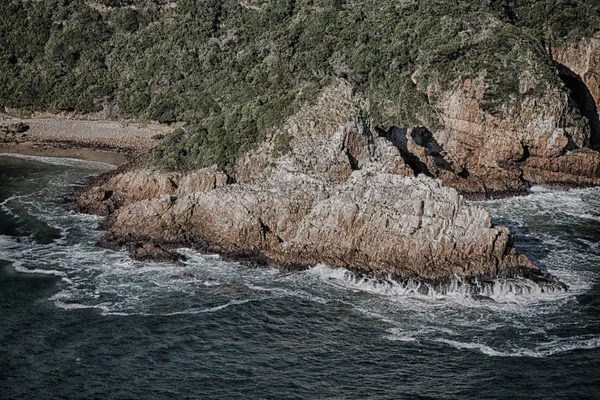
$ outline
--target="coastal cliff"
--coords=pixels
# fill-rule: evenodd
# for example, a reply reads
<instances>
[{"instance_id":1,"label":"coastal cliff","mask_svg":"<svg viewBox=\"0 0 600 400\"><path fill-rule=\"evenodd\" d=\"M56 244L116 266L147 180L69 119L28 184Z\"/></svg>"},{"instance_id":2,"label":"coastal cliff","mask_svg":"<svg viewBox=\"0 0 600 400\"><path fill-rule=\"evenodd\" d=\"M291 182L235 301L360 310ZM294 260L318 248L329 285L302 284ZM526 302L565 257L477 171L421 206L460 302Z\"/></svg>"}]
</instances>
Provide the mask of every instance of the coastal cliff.
<instances>
[{"instance_id":1,"label":"coastal cliff","mask_svg":"<svg viewBox=\"0 0 600 400\"><path fill-rule=\"evenodd\" d=\"M597 150L600 143L600 126L598 115L600 39L587 37L576 44L563 45L546 53L542 50L528 51L525 56L519 49L512 52L519 65L513 88L499 104L492 98L494 81L499 78L483 69L477 78L456 81L454 85L445 85L431 78L422 84L419 69L411 77L416 86L424 91L440 122L431 132L422 126L409 130L408 145L417 172L441 179L445 185L453 187L467 197L476 199L525 194L528 187L535 184L564 187L592 186L600 184L600 154Z\"/></svg>"},{"instance_id":2,"label":"coastal cliff","mask_svg":"<svg viewBox=\"0 0 600 400\"><path fill-rule=\"evenodd\" d=\"M598 5L578 0L556 7L551 0L503 2L349 1L289 2L187 1L44 0L34 2L12 0L6 8L5 23L0 30L6 49L0 63L0 103L9 111L20 113L50 112L71 115L101 115L114 129L112 140L120 148L137 134L149 158L98 179L80 195L77 210L105 215L103 246L127 249L137 258L178 259L173 247L186 245L265 263L302 268L321 262L370 273L388 273L399 279L418 278L436 282L458 277L472 281L504 276L545 277L537 267L515 251L507 229L493 226L490 215L462 200L524 195L532 184L568 187L600 184L600 123L598 119ZM163 125L151 137L123 121L156 121ZM4 133L7 142L26 140L18 125ZM64 130L71 135L81 123Z\"/></svg>"},{"instance_id":3,"label":"coastal cliff","mask_svg":"<svg viewBox=\"0 0 600 400\"><path fill-rule=\"evenodd\" d=\"M321 263L369 274L390 276L398 280L416 279L442 285L457 277L470 284L500 277L525 277L539 281L549 290L563 287L514 249L512 236L507 228L493 225L489 214L481 208L468 205L455 189L442 186L442 182L421 174L415 178L414 171L406 162L400 144L405 130L373 136L365 121L351 119L363 100L354 97L349 86L341 81L325 90L314 104L305 106L257 148L239 159L232 177L215 167L187 173L158 172L143 168L114 174L83 192L78 201L77 210L104 215L102 245L114 249L127 249L137 258L175 259L179 257L169 249L179 246L189 246L260 264L272 264L291 269L306 268Z\"/></svg>"}]
</instances>

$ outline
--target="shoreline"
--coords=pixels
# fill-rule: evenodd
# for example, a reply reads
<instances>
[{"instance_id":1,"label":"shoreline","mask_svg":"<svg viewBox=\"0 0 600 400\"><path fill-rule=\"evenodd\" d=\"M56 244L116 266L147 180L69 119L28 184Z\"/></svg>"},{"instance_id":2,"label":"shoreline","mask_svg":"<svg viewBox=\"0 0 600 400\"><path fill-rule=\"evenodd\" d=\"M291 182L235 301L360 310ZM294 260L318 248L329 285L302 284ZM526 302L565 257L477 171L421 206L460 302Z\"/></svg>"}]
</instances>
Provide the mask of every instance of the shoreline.
<instances>
[{"instance_id":1,"label":"shoreline","mask_svg":"<svg viewBox=\"0 0 600 400\"><path fill-rule=\"evenodd\" d=\"M116 150L106 150L74 146L66 147L55 147L51 145L35 143L36 142L24 142L16 144L0 144L0 156L9 156L13 155L20 156L43 157L74 159L108 164L116 167L120 167L129 161L128 156Z\"/></svg>"},{"instance_id":2,"label":"shoreline","mask_svg":"<svg viewBox=\"0 0 600 400\"><path fill-rule=\"evenodd\" d=\"M66 158L71 158L104 163L119 167L146 153L157 144L162 135L170 132L173 128L165 126L152 124L137 124L124 122L100 120L72 119L59 116L46 116L27 118L19 118L0 113L0 153L14 154L26 156Z\"/></svg>"},{"instance_id":3,"label":"shoreline","mask_svg":"<svg viewBox=\"0 0 600 400\"><path fill-rule=\"evenodd\" d=\"M229 177L217 169L205 168L192 176L172 174L150 178L139 171L132 170L134 161L146 155L168 127L126 124L120 122L48 118L19 119L0 114L0 152L37 157L72 158L115 165L120 168L91 180L77 197L76 211L106 216L100 227L105 231L100 243L101 247L117 250L127 248L132 258L159 261L178 261L181 256L171 250L173 244L187 244L202 251L202 247L212 253L293 269L321 263L375 275L388 274L398 281L417 280L438 285L457 273L456 266L464 261L461 251L471 257L473 232L465 230L461 218L475 226L479 234L493 239L477 240L480 259L460 274L475 295L480 295L480 287L472 282L490 281L495 277L521 277L542 285L548 290L566 290L565 285L542 271L512 247L510 232L506 228L491 226L490 217L466 205L455 190L440 186L442 182L382 172L376 180L366 171L355 171L342 183L319 175L296 174L283 170L262 184L249 182L231 189ZM432 227L452 227L449 234L454 242L452 250L455 259L448 259L447 243L443 243L427 257L419 250L421 243L433 243L431 229L424 234L404 228L425 217ZM350 243L339 235L357 236L356 226L364 226L373 243L348 254ZM395 254L380 257L380 246L394 248L382 238L381 230L396 236L402 246ZM248 208L246 196L261 205L254 214L241 212L225 215L220 212L224 205L234 211ZM310 210L299 219L291 217L286 198ZM323 148L306 138L303 148L311 148L317 153L329 150L330 142ZM350 224L334 215L347 215L347 203L357 211ZM416 209L409 194L411 190L425 198ZM376 229L382 219L370 216L381 213L393 222ZM383 205L373 205L369 200L371 191L376 191ZM264 197L265 192L280 193L279 197ZM167 204L162 204L163 194L170 194ZM164 224L157 224L156 211L160 214ZM125 214L116 212L121 206L128 207ZM318 232L307 230L306 226L318 226ZM199 191L204 195L196 199L190 195ZM434 272L428 266L432 263L436 266ZM356 192L351 185L363 188ZM356 215L361 215L359 222L355 224ZM288 158L300 157L293 152ZM360 135L356 130L347 134ZM335 246L337 240L345 246ZM321 243L329 243L328 250ZM314 181L322 182L317 188ZM403 267L415 264L419 267Z\"/></svg>"}]
</instances>

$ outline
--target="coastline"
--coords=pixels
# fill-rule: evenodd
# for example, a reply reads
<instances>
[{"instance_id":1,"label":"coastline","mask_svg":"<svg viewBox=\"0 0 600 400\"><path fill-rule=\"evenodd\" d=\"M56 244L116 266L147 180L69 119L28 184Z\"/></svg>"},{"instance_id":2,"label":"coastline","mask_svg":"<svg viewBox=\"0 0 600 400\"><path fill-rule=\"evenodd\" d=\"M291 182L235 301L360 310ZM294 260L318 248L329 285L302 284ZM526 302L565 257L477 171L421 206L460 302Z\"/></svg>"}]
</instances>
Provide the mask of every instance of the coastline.
<instances>
[{"instance_id":1,"label":"coastline","mask_svg":"<svg viewBox=\"0 0 600 400\"><path fill-rule=\"evenodd\" d=\"M528 258L515 251L509 229L492 225L490 216L481 210L469 207L454 189L443 187L440 181L390 173L386 168L386 158L367 161L369 144L355 125L340 125L316 136L331 137L345 135L344 142L355 142L353 158L365 164L363 171L353 171L350 165L342 164L343 178L320 173L318 166L308 165L302 170L287 171L285 165L300 165L298 159L307 148L312 155L340 151L332 140L314 140L310 135L299 137L289 153L277 159L277 166L270 176L234 185L231 178L215 167L188 173L150 174L134 167L170 128L156 125L142 125L108 121L41 117L22 119L0 115L0 152L44 157L75 158L115 165L119 169L92 179L78 196L76 211L106 216L100 227L105 231L99 245L116 250L127 249L133 258L158 261L178 261L182 256L171 250L174 244L186 244L198 249L288 269L305 269L311 265L325 264L375 276L388 274L401 283L416 279L440 288L454 286L446 279L458 274L477 296L483 289L473 282L490 281L495 277L522 277L538 283L550 290L565 290L564 284L544 274ZM381 139L375 145L381 149L391 149L388 139ZM357 246L357 237L370 238ZM303 212L293 211L290 205L296 204ZM424 243L430 244L427 252L420 251ZM373 203L371 193L376 193L377 203ZM465 230L465 220L472 229ZM248 207L255 211L246 214ZM414 204L415 194L420 200ZM438 240L440 234L447 239Z\"/></svg>"},{"instance_id":2,"label":"coastline","mask_svg":"<svg viewBox=\"0 0 600 400\"><path fill-rule=\"evenodd\" d=\"M29 156L67 158L73 158L96 162L101 162L119 167L127 163L137 156L145 154L157 143L158 138L171 131L170 127L152 124L136 124L116 121L75 119L58 116L46 116L27 118L19 118L0 113L0 153L15 154Z\"/></svg>"},{"instance_id":3,"label":"coastline","mask_svg":"<svg viewBox=\"0 0 600 400\"><path fill-rule=\"evenodd\" d=\"M77 159L108 164L117 167L124 165L128 162L128 156L115 150L99 150L91 148L80 147L76 146L72 147L58 147L46 145L42 145L32 142L26 142L15 144L0 144L0 156L8 156L13 155L24 156L43 157L62 158Z\"/></svg>"}]
</instances>

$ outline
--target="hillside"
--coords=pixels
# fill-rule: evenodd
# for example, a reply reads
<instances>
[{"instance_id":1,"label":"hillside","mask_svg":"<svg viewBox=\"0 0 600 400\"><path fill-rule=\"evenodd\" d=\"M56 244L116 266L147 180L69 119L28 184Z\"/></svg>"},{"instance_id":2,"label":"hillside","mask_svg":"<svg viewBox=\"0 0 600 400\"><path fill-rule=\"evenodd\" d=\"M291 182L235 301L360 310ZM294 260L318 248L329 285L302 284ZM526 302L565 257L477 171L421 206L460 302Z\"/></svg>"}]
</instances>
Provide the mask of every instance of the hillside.
<instances>
[{"instance_id":1,"label":"hillside","mask_svg":"<svg viewBox=\"0 0 600 400\"><path fill-rule=\"evenodd\" d=\"M356 117L385 132L392 127L421 127L434 134L444 127L439 105L447 94L462 87L465 81L476 80L482 89L479 105L484 112L502 119L521 114L521 103L552 93L571 95L550 55L552 50L591 36L600 23L600 4L591 1L529 0L471 2L467 1L295 0L180 0L176 1L102 0L11 0L3 7L0 25L0 104L15 110L100 114L109 119L127 118L153 120L182 127L169 135L154 154L154 163L165 170L188 170L216 164L231 167L240 154L248 151L307 103L313 101L321 90L340 79L348 83L359 101ZM582 120L582 113L573 100L568 123L582 127L589 118ZM467 164L455 167L457 175Z\"/></svg>"}]
</instances>

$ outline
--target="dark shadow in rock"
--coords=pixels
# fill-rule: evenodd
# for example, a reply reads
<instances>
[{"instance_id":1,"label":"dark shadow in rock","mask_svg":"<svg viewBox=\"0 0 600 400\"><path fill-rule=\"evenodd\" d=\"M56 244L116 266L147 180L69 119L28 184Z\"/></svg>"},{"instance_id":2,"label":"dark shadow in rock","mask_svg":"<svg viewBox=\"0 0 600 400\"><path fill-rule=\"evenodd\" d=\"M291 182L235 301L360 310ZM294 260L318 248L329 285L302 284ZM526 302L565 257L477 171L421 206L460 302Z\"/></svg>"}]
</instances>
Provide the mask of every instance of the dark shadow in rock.
<instances>
[{"instance_id":1,"label":"dark shadow in rock","mask_svg":"<svg viewBox=\"0 0 600 400\"><path fill-rule=\"evenodd\" d=\"M454 172L454 171L450 163L442 157L443 148L437 141L429 130L424 127L413 128L411 132L411 137L417 145L424 147L427 155L433 158L436 165L440 170L444 170Z\"/></svg>"},{"instance_id":2,"label":"dark shadow in rock","mask_svg":"<svg viewBox=\"0 0 600 400\"><path fill-rule=\"evenodd\" d=\"M523 143L523 141L521 141L522 150L522 154L520 158L515 161L517 163L523 163L531 156L530 151L528 146Z\"/></svg>"},{"instance_id":3,"label":"dark shadow in rock","mask_svg":"<svg viewBox=\"0 0 600 400\"><path fill-rule=\"evenodd\" d=\"M566 66L555 61L555 65L559 73L561 79L569 90L571 98L583 116L587 118L589 122L591 131L590 136L590 148L598 148L600 145L600 118L599 120L597 105L589 89L580 76Z\"/></svg>"},{"instance_id":4,"label":"dark shadow in rock","mask_svg":"<svg viewBox=\"0 0 600 400\"><path fill-rule=\"evenodd\" d=\"M348 162L349 162L351 170L355 171L360 169L359 166L358 160L348 151L347 152Z\"/></svg>"},{"instance_id":5,"label":"dark shadow in rock","mask_svg":"<svg viewBox=\"0 0 600 400\"><path fill-rule=\"evenodd\" d=\"M104 192L104 195L101 201L102 202L109 200L112 196L113 196L114 192L113 190L108 190Z\"/></svg>"},{"instance_id":6,"label":"dark shadow in rock","mask_svg":"<svg viewBox=\"0 0 600 400\"><path fill-rule=\"evenodd\" d=\"M384 137L392 143L399 151L404 161L413 171L415 175L424 174L429 177L433 177L433 174L429 170L426 164L425 164L415 155L408 151L408 140L407 135L408 131L406 128L392 127L386 131L378 127L376 129L379 136Z\"/></svg>"}]
</instances>

